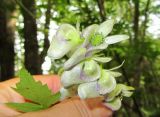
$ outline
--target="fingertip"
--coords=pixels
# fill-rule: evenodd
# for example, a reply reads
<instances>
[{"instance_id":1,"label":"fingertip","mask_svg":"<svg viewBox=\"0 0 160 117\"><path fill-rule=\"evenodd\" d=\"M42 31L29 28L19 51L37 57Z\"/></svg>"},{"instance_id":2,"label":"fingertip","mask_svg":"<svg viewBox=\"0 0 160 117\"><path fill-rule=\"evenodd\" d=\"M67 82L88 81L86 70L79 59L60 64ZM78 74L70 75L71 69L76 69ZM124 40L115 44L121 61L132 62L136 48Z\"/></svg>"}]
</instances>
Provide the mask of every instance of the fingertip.
<instances>
[{"instance_id":1,"label":"fingertip","mask_svg":"<svg viewBox=\"0 0 160 117\"><path fill-rule=\"evenodd\" d=\"M51 78L53 83L52 82L50 89L51 87L51 90L55 93L59 91L61 87L61 84L59 76L53 76L55 77Z\"/></svg>"},{"instance_id":2,"label":"fingertip","mask_svg":"<svg viewBox=\"0 0 160 117\"><path fill-rule=\"evenodd\" d=\"M59 91L61 86L60 79L58 75L36 75L34 76L36 80L38 80L42 82L42 84L47 84L48 88L52 90L51 91L55 93Z\"/></svg>"}]
</instances>

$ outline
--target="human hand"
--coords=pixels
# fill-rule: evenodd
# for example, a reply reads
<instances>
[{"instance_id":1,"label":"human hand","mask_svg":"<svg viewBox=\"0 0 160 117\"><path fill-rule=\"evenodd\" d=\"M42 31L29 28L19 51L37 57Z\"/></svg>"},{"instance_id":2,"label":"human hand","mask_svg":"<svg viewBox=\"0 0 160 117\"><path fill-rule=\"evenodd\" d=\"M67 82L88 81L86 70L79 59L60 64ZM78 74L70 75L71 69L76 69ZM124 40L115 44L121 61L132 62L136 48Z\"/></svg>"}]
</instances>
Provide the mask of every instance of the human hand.
<instances>
[{"instance_id":1,"label":"human hand","mask_svg":"<svg viewBox=\"0 0 160 117\"><path fill-rule=\"evenodd\" d=\"M24 114L16 111L10 108L3 104L3 103L10 102L17 102L21 103L26 101L22 96L17 93L11 88L9 87L14 87L16 83L17 83L19 79L15 78L17 79L14 79L0 83L0 98L1 102L0 107L0 117L14 116L17 117L36 117L34 116L43 117L50 117L54 116L63 117L72 117L70 116L77 117L108 117L112 115L112 112L108 109L102 104L102 98L97 98L82 100L76 97L77 98L68 99L48 109L40 111L27 113ZM43 84L47 84L50 89L54 92L55 92L59 91L60 87L60 81L58 77L59 76L47 75L39 75L33 77L37 80L40 80Z\"/></svg>"},{"instance_id":2,"label":"human hand","mask_svg":"<svg viewBox=\"0 0 160 117\"><path fill-rule=\"evenodd\" d=\"M15 87L15 85L18 81L19 83L19 78L13 78L13 79L5 81L6 82L0 82L0 117L3 116L1 117L8 116L13 116L21 114L22 113L18 112L11 108L7 107L4 103L11 102L15 102L22 103L27 101L20 95L11 88L11 87ZM60 87L60 81L58 77L59 76L53 75L55 76L51 75L37 75L32 77L36 78L34 79L36 80L40 80L43 84L47 84L50 89L54 92L55 92L59 91Z\"/></svg>"}]
</instances>

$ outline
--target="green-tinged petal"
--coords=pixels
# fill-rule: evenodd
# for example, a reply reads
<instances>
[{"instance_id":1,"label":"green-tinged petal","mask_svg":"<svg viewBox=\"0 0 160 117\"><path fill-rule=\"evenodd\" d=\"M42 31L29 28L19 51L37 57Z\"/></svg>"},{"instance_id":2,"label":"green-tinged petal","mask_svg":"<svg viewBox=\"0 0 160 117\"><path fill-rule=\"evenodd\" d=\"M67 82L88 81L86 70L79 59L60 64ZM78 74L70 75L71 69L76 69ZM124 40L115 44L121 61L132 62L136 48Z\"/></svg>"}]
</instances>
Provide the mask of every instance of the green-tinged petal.
<instances>
[{"instance_id":1,"label":"green-tinged petal","mask_svg":"<svg viewBox=\"0 0 160 117\"><path fill-rule=\"evenodd\" d=\"M79 84L85 82L84 80L80 78L80 77L82 70L82 64L79 64L77 65L72 69L68 71L64 71L61 77L61 82L64 87L68 87L74 84Z\"/></svg>"},{"instance_id":2,"label":"green-tinged petal","mask_svg":"<svg viewBox=\"0 0 160 117\"><path fill-rule=\"evenodd\" d=\"M109 57L93 57L94 60L101 63L106 63L111 61L113 59Z\"/></svg>"},{"instance_id":3,"label":"green-tinged petal","mask_svg":"<svg viewBox=\"0 0 160 117\"><path fill-rule=\"evenodd\" d=\"M94 46L88 49L88 54L90 52L94 53L95 51L95 54L98 50L98 52L107 48L108 46L108 44L104 42L103 43L97 46Z\"/></svg>"},{"instance_id":4,"label":"green-tinged petal","mask_svg":"<svg viewBox=\"0 0 160 117\"><path fill-rule=\"evenodd\" d=\"M108 70L105 71L109 72L113 77L120 77L122 74L119 72L112 71Z\"/></svg>"},{"instance_id":5,"label":"green-tinged petal","mask_svg":"<svg viewBox=\"0 0 160 117\"><path fill-rule=\"evenodd\" d=\"M71 50L72 46L69 42L64 40L62 42L59 38L58 40L59 37L54 37L54 39L52 41L50 46L48 50L48 53L47 53L50 58L53 59L57 59L61 58Z\"/></svg>"},{"instance_id":6,"label":"green-tinged petal","mask_svg":"<svg viewBox=\"0 0 160 117\"><path fill-rule=\"evenodd\" d=\"M129 97L133 94L133 92L134 88L130 86L127 86L123 84L120 84L122 91L122 96Z\"/></svg>"},{"instance_id":7,"label":"green-tinged petal","mask_svg":"<svg viewBox=\"0 0 160 117\"><path fill-rule=\"evenodd\" d=\"M117 84L115 89L110 93L107 95L107 99L106 100L108 101L113 100L116 96L121 95L121 96L130 97L132 94L131 90L132 91L135 89L133 87L124 85L122 84Z\"/></svg>"},{"instance_id":8,"label":"green-tinged petal","mask_svg":"<svg viewBox=\"0 0 160 117\"><path fill-rule=\"evenodd\" d=\"M61 34L65 39L66 40L72 42L70 43L75 43L76 44L80 42L81 42L79 33L72 25L68 24L62 24L59 28L57 33Z\"/></svg>"},{"instance_id":9,"label":"green-tinged petal","mask_svg":"<svg viewBox=\"0 0 160 117\"><path fill-rule=\"evenodd\" d=\"M129 91L122 91L122 95L125 97L129 97L132 96L133 92Z\"/></svg>"},{"instance_id":10,"label":"green-tinged petal","mask_svg":"<svg viewBox=\"0 0 160 117\"><path fill-rule=\"evenodd\" d=\"M108 44L114 44L124 40L129 39L129 36L127 35L112 35L114 36L109 36L105 38L105 42Z\"/></svg>"},{"instance_id":11,"label":"green-tinged petal","mask_svg":"<svg viewBox=\"0 0 160 117\"><path fill-rule=\"evenodd\" d=\"M99 89L100 94L104 94L109 93L115 89L116 85L116 81L114 77L104 70L102 70L102 74L98 82L98 83L100 87L100 91Z\"/></svg>"},{"instance_id":12,"label":"green-tinged petal","mask_svg":"<svg viewBox=\"0 0 160 117\"><path fill-rule=\"evenodd\" d=\"M84 47L88 45L89 43L89 41L92 36L92 34L93 36L99 26L96 24L92 24L94 25L91 25L86 28L82 31L82 37L85 39L83 45Z\"/></svg>"},{"instance_id":13,"label":"green-tinged petal","mask_svg":"<svg viewBox=\"0 0 160 117\"><path fill-rule=\"evenodd\" d=\"M83 80L87 82L98 80L96 79L100 78L101 74L101 69L99 65L97 64L98 63L92 60L88 60L90 61L85 61L84 64L82 63L84 66L82 73L83 72L84 73L82 77L81 75L81 79L85 79Z\"/></svg>"},{"instance_id":14,"label":"green-tinged petal","mask_svg":"<svg viewBox=\"0 0 160 117\"><path fill-rule=\"evenodd\" d=\"M133 87L122 84L120 84L122 88L123 91L133 91L135 89Z\"/></svg>"},{"instance_id":15,"label":"green-tinged petal","mask_svg":"<svg viewBox=\"0 0 160 117\"><path fill-rule=\"evenodd\" d=\"M86 82L94 81L98 79L99 77L100 79L101 73L101 69L99 65L97 64L98 63L92 60L88 60L84 61L79 64L78 64L71 69L72 70L64 71L61 77L61 82L64 87L68 87L74 84L78 84Z\"/></svg>"},{"instance_id":16,"label":"green-tinged petal","mask_svg":"<svg viewBox=\"0 0 160 117\"><path fill-rule=\"evenodd\" d=\"M92 98L100 96L98 91L97 88L98 90L97 85L97 81L93 81L95 82L84 83L79 85L78 89L78 93L79 97L83 99L88 98Z\"/></svg>"},{"instance_id":17,"label":"green-tinged petal","mask_svg":"<svg viewBox=\"0 0 160 117\"><path fill-rule=\"evenodd\" d=\"M120 95L122 90L121 85L122 84L117 84L115 89L111 92L108 94L107 95L106 101L110 101L114 99L116 96Z\"/></svg>"},{"instance_id":18,"label":"green-tinged petal","mask_svg":"<svg viewBox=\"0 0 160 117\"><path fill-rule=\"evenodd\" d=\"M103 37L106 37L112 30L113 26L115 22L114 20L106 20L105 22L101 23L98 29L97 30L98 33L103 35Z\"/></svg>"},{"instance_id":19,"label":"green-tinged petal","mask_svg":"<svg viewBox=\"0 0 160 117\"><path fill-rule=\"evenodd\" d=\"M86 48L81 48L83 47L79 48L73 53L73 54L64 64L64 69L67 70L69 69L80 62L85 59L86 51L87 51Z\"/></svg>"},{"instance_id":20,"label":"green-tinged petal","mask_svg":"<svg viewBox=\"0 0 160 117\"><path fill-rule=\"evenodd\" d=\"M114 111L119 110L121 106L121 101L119 97L115 98L114 100L104 103L106 106L110 108Z\"/></svg>"},{"instance_id":21,"label":"green-tinged petal","mask_svg":"<svg viewBox=\"0 0 160 117\"><path fill-rule=\"evenodd\" d=\"M61 58L69 52L75 49L78 45L82 43L82 40L81 40L78 32L72 25L68 24L62 24L59 28L57 32L52 41L48 51L48 56L52 59L57 59Z\"/></svg>"}]
</instances>

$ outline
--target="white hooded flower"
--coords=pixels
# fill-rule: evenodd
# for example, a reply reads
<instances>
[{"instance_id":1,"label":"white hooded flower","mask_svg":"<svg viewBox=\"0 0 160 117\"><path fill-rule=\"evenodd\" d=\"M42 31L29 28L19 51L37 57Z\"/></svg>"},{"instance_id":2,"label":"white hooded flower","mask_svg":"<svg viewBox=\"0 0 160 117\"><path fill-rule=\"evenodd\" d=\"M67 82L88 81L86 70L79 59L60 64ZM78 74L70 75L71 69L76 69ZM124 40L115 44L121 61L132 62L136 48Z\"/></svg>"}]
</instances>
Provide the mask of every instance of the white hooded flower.
<instances>
[{"instance_id":1,"label":"white hooded flower","mask_svg":"<svg viewBox=\"0 0 160 117\"><path fill-rule=\"evenodd\" d=\"M109 108L114 111L119 110L122 104L121 103L121 99L118 97L117 97L113 100L105 103L103 104Z\"/></svg>"},{"instance_id":2,"label":"white hooded flower","mask_svg":"<svg viewBox=\"0 0 160 117\"><path fill-rule=\"evenodd\" d=\"M102 70L102 74L99 80L98 81L99 89L99 93L104 95L105 94L109 93L115 89L116 85L116 81L114 77L108 72L104 70Z\"/></svg>"},{"instance_id":3,"label":"white hooded flower","mask_svg":"<svg viewBox=\"0 0 160 117\"><path fill-rule=\"evenodd\" d=\"M82 99L88 98L92 98L100 96L99 92L98 91L97 85L97 81L93 81L95 82L84 83L79 85L78 90L78 96Z\"/></svg>"},{"instance_id":4,"label":"white hooded flower","mask_svg":"<svg viewBox=\"0 0 160 117\"><path fill-rule=\"evenodd\" d=\"M52 59L58 59L62 57L70 52L75 50L79 44L81 44L83 40L81 39L80 38L79 32L71 25L69 24L62 24L59 28L55 36L54 36L50 46L48 50L48 56Z\"/></svg>"},{"instance_id":5,"label":"white hooded flower","mask_svg":"<svg viewBox=\"0 0 160 117\"><path fill-rule=\"evenodd\" d=\"M127 35L121 35L107 36L112 30L114 24L114 20L107 20L99 25L95 24L89 26L85 29L82 32L81 37L84 38L84 42L83 42L82 46L80 46L66 62L64 65L64 69L68 70L69 69L76 65L78 63L87 58L91 57L96 53L107 48L108 46L108 45L116 43L129 38ZM83 53L82 51L83 49Z\"/></svg>"},{"instance_id":6,"label":"white hooded flower","mask_svg":"<svg viewBox=\"0 0 160 117\"><path fill-rule=\"evenodd\" d=\"M130 86L127 86L123 84L117 84L115 89L113 91L108 94L107 95L106 101L110 101L117 97L118 96L122 97L122 96L126 97L130 97L133 93L134 88Z\"/></svg>"},{"instance_id":7,"label":"white hooded flower","mask_svg":"<svg viewBox=\"0 0 160 117\"><path fill-rule=\"evenodd\" d=\"M92 51L102 50L107 48L108 46L108 45L112 44L125 40L129 38L127 35L118 35L108 36L108 35L112 30L115 22L113 21L115 20L107 20L105 21L99 25L95 24L94 24L90 26L85 29L84 30L82 33L82 37L86 38L85 39L83 46L87 47L89 52Z\"/></svg>"},{"instance_id":8,"label":"white hooded flower","mask_svg":"<svg viewBox=\"0 0 160 117\"><path fill-rule=\"evenodd\" d=\"M93 60L87 60L83 62L82 62L74 67L70 70L66 71L64 71L61 77L61 81L63 86L66 87L68 87L75 84L79 84L81 83L94 81L98 79L101 75L101 69L97 62Z\"/></svg>"},{"instance_id":9,"label":"white hooded flower","mask_svg":"<svg viewBox=\"0 0 160 117\"><path fill-rule=\"evenodd\" d=\"M104 106L105 105L115 111L120 109L121 105L122 105L121 102L121 101L123 97L130 97L131 96L133 92L131 92L135 89L132 87L121 84L117 84L116 88L111 92L105 96L107 97L105 100Z\"/></svg>"}]
</instances>

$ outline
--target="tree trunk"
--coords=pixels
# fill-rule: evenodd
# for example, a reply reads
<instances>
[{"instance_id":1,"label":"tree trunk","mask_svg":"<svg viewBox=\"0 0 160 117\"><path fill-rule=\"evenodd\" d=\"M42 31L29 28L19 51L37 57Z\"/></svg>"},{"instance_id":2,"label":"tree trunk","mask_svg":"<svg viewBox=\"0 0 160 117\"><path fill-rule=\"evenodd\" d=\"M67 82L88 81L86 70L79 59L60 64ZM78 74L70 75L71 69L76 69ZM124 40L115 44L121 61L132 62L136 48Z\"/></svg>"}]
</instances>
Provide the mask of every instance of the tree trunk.
<instances>
[{"instance_id":1,"label":"tree trunk","mask_svg":"<svg viewBox=\"0 0 160 117\"><path fill-rule=\"evenodd\" d=\"M53 1L52 0L48 0L48 2L47 7L48 5L45 15L45 19L46 17L45 21L45 25L44 29L45 27L44 32L44 40L43 51L42 51L40 56L41 58L41 65L42 65L45 59L45 57L47 54L47 53L49 46L49 41L48 36L49 32L49 28L51 16L51 9Z\"/></svg>"},{"instance_id":2,"label":"tree trunk","mask_svg":"<svg viewBox=\"0 0 160 117\"><path fill-rule=\"evenodd\" d=\"M2 0L0 4L0 81L3 81L13 77L14 75L14 58L15 54L14 49L14 25L11 21L10 17L12 16L14 9L15 5L13 1L7 2L4 0ZM9 6L12 9L8 9Z\"/></svg>"},{"instance_id":3,"label":"tree trunk","mask_svg":"<svg viewBox=\"0 0 160 117\"><path fill-rule=\"evenodd\" d=\"M22 0L22 3L25 8L28 9L26 10L24 8L22 8L22 14L24 19L24 38L25 38L24 47L25 48L25 66L27 70L32 74L41 74L41 64L40 64L40 56L39 56L38 48L40 47L38 46L38 41L37 41L37 24L36 24L36 20L35 17L33 17L31 14L28 13L31 12L33 15L36 16L35 1L34 0ZM29 12L26 11L28 10Z\"/></svg>"},{"instance_id":4,"label":"tree trunk","mask_svg":"<svg viewBox=\"0 0 160 117\"><path fill-rule=\"evenodd\" d=\"M104 5L104 0L97 0L98 5L100 14L102 21L106 20L106 18L105 15L106 17Z\"/></svg>"},{"instance_id":5,"label":"tree trunk","mask_svg":"<svg viewBox=\"0 0 160 117\"><path fill-rule=\"evenodd\" d=\"M148 18L149 13L148 15L149 10L149 6L151 1L149 0L147 0L146 7L145 8L144 15L145 19L143 23L142 36L142 40L144 37L145 39L147 26Z\"/></svg>"},{"instance_id":6,"label":"tree trunk","mask_svg":"<svg viewBox=\"0 0 160 117\"><path fill-rule=\"evenodd\" d=\"M134 33L134 42L136 43L138 41L139 29L139 14L140 16L139 9L139 0L134 0L134 4L135 8L134 13L134 23L133 21L134 27L133 26Z\"/></svg>"}]
</instances>

